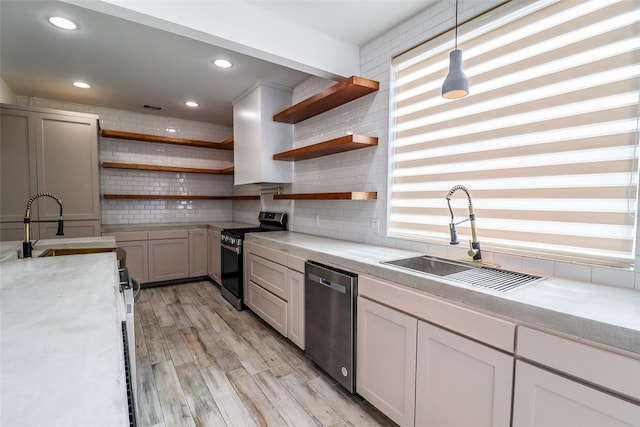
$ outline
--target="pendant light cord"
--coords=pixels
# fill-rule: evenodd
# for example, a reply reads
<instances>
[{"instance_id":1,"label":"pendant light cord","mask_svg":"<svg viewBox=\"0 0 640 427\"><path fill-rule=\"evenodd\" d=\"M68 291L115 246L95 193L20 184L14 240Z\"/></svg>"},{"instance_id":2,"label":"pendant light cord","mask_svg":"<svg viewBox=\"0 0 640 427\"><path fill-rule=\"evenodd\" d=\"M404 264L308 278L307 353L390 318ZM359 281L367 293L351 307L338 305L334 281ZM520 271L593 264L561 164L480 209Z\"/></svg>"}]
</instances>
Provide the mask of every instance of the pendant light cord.
<instances>
[{"instance_id":1,"label":"pendant light cord","mask_svg":"<svg viewBox=\"0 0 640 427\"><path fill-rule=\"evenodd\" d=\"M456 0L455 4L456 8L455 13L455 48L457 51L458 47L457 43L458 33L458 0Z\"/></svg>"}]
</instances>

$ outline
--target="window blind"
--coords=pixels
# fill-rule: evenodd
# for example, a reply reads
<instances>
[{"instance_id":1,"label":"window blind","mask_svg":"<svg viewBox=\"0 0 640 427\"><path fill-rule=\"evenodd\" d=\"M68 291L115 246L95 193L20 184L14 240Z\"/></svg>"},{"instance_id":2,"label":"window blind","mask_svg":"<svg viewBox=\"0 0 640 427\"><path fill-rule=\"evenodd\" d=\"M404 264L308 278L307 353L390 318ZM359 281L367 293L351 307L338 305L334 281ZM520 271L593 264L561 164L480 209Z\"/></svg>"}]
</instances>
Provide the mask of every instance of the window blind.
<instances>
[{"instance_id":1,"label":"window blind","mask_svg":"<svg viewBox=\"0 0 640 427\"><path fill-rule=\"evenodd\" d=\"M633 264L635 243L638 182L638 126L640 58L640 2L623 0L561 1L512 1L458 27L458 45L463 51L464 70L471 83L470 96L452 101L441 98L441 86L448 69L448 52L453 49L453 30L392 59L393 120L392 133L393 149L389 214L389 236L416 240L449 242L449 214L445 198L450 188L459 183L469 188L477 217L478 236L484 248L627 267ZM456 194L451 201L458 221L468 215L466 197ZM469 226L458 226L461 243L470 238Z\"/></svg>"}]
</instances>

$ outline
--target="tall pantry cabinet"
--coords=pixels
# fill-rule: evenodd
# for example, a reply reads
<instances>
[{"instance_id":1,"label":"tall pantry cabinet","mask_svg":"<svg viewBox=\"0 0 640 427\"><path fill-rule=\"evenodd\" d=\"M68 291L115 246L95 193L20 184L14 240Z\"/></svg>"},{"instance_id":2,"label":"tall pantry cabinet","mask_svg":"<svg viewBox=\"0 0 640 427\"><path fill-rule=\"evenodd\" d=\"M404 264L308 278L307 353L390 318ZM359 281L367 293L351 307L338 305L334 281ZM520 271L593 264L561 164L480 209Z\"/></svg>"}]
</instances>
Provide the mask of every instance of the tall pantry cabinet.
<instances>
[{"instance_id":1,"label":"tall pantry cabinet","mask_svg":"<svg viewBox=\"0 0 640 427\"><path fill-rule=\"evenodd\" d=\"M23 106L0 104L0 119L0 240L22 240L24 227L23 220L28 199L38 193L52 193L63 201L63 216L65 223L65 237L83 237L100 235L100 210L98 160L97 115ZM59 206L52 198L42 197L33 202L31 213L31 220L57 221L59 215ZM31 224L31 240L54 238L57 228L55 221Z\"/></svg>"}]
</instances>

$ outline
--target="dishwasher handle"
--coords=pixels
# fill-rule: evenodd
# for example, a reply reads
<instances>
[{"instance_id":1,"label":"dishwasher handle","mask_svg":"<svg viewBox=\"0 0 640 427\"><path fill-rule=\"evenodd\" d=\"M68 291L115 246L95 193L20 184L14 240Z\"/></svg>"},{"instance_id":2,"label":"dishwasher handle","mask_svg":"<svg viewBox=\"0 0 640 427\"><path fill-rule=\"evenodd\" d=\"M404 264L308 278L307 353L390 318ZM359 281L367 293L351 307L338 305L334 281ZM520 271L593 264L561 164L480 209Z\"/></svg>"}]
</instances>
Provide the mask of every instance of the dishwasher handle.
<instances>
[{"instance_id":1,"label":"dishwasher handle","mask_svg":"<svg viewBox=\"0 0 640 427\"><path fill-rule=\"evenodd\" d=\"M336 283L312 273L308 273L307 277L310 281L318 283L326 287L339 292L346 295L347 288L343 285Z\"/></svg>"}]
</instances>

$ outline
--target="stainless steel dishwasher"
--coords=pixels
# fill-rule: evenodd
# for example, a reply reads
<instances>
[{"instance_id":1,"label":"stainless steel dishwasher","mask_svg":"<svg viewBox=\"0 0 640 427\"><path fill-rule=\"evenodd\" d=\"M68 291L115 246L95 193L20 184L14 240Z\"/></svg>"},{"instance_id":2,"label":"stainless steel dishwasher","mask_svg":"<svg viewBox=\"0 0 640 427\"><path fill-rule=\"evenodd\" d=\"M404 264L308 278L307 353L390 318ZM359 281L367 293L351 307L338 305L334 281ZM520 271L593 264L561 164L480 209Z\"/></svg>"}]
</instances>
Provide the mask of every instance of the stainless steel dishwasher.
<instances>
[{"instance_id":1,"label":"stainless steel dishwasher","mask_svg":"<svg viewBox=\"0 0 640 427\"><path fill-rule=\"evenodd\" d=\"M357 281L356 274L326 266L312 261L306 261L305 269L305 354L351 393L355 393L355 336Z\"/></svg>"}]
</instances>

